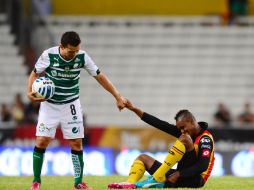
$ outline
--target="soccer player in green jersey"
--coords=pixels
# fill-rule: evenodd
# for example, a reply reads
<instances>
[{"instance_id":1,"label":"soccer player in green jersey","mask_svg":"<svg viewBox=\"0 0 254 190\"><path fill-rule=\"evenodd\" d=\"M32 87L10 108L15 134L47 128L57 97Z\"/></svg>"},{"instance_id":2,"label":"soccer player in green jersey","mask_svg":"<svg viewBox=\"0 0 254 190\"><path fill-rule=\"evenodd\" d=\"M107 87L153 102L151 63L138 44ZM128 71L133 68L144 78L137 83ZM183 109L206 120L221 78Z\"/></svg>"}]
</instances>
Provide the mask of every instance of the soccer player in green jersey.
<instances>
[{"instance_id":1,"label":"soccer player in green jersey","mask_svg":"<svg viewBox=\"0 0 254 190\"><path fill-rule=\"evenodd\" d=\"M116 100L116 104L119 110L123 109L125 107L126 99L122 97L119 92L105 75L100 71L91 58L86 52L80 49L80 45L81 41L79 36L76 32L71 31L63 33L60 46L50 48L44 51L36 63L34 69L31 73L28 80L28 96L31 101L37 101L41 102L37 126L36 129L36 140L33 155L33 168L34 176L33 183L30 190L39 190L41 183L41 173L43 162L44 154L48 145L55 136L57 126L61 126L64 138L68 140L71 148L71 155L74 168L74 189L92 190L92 188L87 186L85 182L82 181L84 164L83 159L83 154L82 139L84 136L83 117L79 96L79 81L81 69L84 69L99 82L100 85L114 96ZM32 91L32 83L43 74L54 82L56 88L53 97L47 100L40 98L36 98L34 93Z\"/></svg>"}]
</instances>

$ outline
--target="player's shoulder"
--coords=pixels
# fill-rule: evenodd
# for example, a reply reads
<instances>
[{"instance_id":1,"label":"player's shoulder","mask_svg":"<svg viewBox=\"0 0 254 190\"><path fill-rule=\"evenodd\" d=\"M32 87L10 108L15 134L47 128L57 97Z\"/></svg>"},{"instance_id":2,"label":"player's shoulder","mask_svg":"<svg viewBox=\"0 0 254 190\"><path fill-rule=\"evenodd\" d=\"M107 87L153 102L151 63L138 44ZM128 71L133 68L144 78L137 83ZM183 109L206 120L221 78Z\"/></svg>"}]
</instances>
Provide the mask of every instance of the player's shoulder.
<instances>
[{"instance_id":1,"label":"player's shoulder","mask_svg":"<svg viewBox=\"0 0 254 190\"><path fill-rule=\"evenodd\" d=\"M86 61L89 57L90 59L89 53L88 55L87 51L83 50L78 50L80 51L76 54L79 56L83 56Z\"/></svg>"},{"instance_id":2,"label":"player's shoulder","mask_svg":"<svg viewBox=\"0 0 254 190\"><path fill-rule=\"evenodd\" d=\"M79 50L77 54L80 55L86 55L88 53L86 51L81 49L82 50Z\"/></svg>"},{"instance_id":3,"label":"player's shoulder","mask_svg":"<svg viewBox=\"0 0 254 190\"><path fill-rule=\"evenodd\" d=\"M48 56L50 54L59 54L59 46L53 46L55 47L51 47L43 51L42 55L44 56Z\"/></svg>"}]
</instances>

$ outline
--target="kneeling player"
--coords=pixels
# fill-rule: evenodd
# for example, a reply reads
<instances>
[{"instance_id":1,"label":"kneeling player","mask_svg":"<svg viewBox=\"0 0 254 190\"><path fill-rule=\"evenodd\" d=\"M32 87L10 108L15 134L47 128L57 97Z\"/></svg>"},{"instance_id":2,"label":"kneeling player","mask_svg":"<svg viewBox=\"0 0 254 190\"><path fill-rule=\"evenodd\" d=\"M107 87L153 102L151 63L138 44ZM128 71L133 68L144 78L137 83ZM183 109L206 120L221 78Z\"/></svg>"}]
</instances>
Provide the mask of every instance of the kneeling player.
<instances>
[{"instance_id":1,"label":"kneeling player","mask_svg":"<svg viewBox=\"0 0 254 190\"><path fill-rule=\"evenodd\" d=\"M116 183L112 183L108 185L108 188L115 189L155 188L174 187L187 187L196 188L204 186L211 173L214 163L214 146L213 137L207 129L208 125L204 122L197 122L192 113L187 110L181 110L175 115L176 125L172 125L153 116L132 105L133 104L128 100L126 107L130 110L137 114L143 121L165 132L178 138L174 145L170 149L163 163L161 163L153 158L145 154L142 154L136 158L130 170L129 176L126 182ZM145 181L138 181L144 176L145 170L151 175ZM177 170L171 169L177 162Z\"/></svg>"}]
</instances>

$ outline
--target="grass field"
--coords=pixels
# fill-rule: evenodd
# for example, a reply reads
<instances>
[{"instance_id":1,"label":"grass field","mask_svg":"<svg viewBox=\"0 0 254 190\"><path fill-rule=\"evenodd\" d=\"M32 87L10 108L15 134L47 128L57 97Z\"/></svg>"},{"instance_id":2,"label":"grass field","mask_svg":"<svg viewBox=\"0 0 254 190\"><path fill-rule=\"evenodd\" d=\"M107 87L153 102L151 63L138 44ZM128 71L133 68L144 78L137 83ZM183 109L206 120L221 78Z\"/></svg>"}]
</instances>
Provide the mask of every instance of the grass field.
<instances>
[{"instance_id":1,"label":"grass field","mask_svg":"<svg viewBox=\"0 0 254 190\"><path fill-rule=\"evenodd\" d=\"M254 177L250 178L241 178L229 176L224 177L211 177L208 181L206 185L201 189L212 190L254 190ZM4 177L0 176L0 190L29 190L31 183L32 177ZM41 190L71 190L72 186L73 178L71 177L62 177L48 176L46 177L42 177L43 183ZM111 182L118 182L122 181L126 179L126 177L120 176L108 176L104 177L90 176L85 177L87 183L95 190L107 190L107 184ZM180 188L176 190L185 190L188 188ZM154 188L150 190L155 190ZM190 190L192 189L187 189Z\"/></svg>"}]
</instances>

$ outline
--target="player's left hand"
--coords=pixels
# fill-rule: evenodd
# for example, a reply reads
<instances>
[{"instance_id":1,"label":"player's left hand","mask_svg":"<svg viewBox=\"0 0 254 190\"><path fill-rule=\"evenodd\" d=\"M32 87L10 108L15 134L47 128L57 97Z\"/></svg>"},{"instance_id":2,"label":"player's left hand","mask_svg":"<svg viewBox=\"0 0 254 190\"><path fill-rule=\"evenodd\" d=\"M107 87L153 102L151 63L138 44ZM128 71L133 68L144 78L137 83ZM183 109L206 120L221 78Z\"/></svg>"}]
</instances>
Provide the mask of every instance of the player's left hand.
<instances>
[{"instance_id":1,"label":"player's left hand","mask_svg":"<svg viewBox=\"0 0 254 190\"><path fill-rule=\"evenodd\" d=\"M119 110L120 111L126 107L127 99L121 96L120 95L120 99L119 97L116 101L117 106Z\"/></svg>"},{"instance_id":2,"label":"player's left hand","mask_svg":"<svg viewBox=\"0 0 254 190\"><path fill-rule=\"evenodd\" d=\"M173 184L177 182L177 181L180 176L180 172L178 171L175 172L168 177L167 180L168 182L173 183Z\"/></svg>"}]
</instances>

